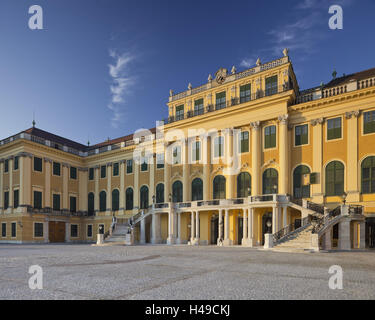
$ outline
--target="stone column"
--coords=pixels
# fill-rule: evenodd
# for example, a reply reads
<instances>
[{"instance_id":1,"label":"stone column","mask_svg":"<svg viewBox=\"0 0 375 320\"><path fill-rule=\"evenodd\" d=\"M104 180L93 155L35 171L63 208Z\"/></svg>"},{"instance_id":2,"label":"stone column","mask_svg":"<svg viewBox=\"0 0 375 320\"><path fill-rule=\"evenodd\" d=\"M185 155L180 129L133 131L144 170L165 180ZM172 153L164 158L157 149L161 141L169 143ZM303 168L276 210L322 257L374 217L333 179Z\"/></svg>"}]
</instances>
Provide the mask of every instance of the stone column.
<instances>
[{"instance_id":1,"label":"stone column","mask_svg":"<svg viewBox=\"0 0 375 320\"><path fill-rule=\"evenodd\" d=\"M44 202L44 207L47 208L51 208L51 185L52 165L52 160L47 158L44 158L45 174L45 183Z\"/></svg>"},{"instance_id":2,"label":"stone column","mask_svg":"<svg viewBox=\"0 0 375 320\"><path fill-rule=\"evenodd\" d=\"M366 248L366 244L365 241L366 243L365 230L365 221L362 221L358 224L360 224L360 229L359 227L360 234L360 238L359 249L364 249Z\"/></svg>"},{"instance_id":3,"label":"stone column","mask_svg":"<svg viewBox=\"0 0 375 320\"><path fill-rule=\"evenodd\" d=\"M170 186L171 166L171 154L169 149L166 145L165 149L165 153L164 158L165 159L164 164L164 192L165 202L169 202L169 196L171 193Z\"/></svg>"},{"instance_id":4,"label":"stone column","mask_svg":"<svg viewBox=\"0 0 375 320\"><path fill-rule=\"evenodd\" d=\"M177 244L181 244L181 214L183 213L176 213L177 225Z\"/></svg>"},{"instance_id":5,"label":"stone column","mask_svg":"<svg viewBox=\"0 0 375 320\"><path fill-rule=\"evenodd\" d=\"M192 245L195 239L195 224L194 211L192 211L191 214L191 236L190 241Z\"/></svg>"},{"instance_id":6,"label":"stone column","mask_svg":"<svg viewBox=\"0 0 375 320\"><path fill-rule=\"evenodd\" d=\"M251 206L248 210L248 233L249 245L252 246L253 246L253 242L254 232L253 227L254 229L254 210L256 210L252 207Z\"/></svg>"},{"instance_id":7,"label":"stone column","mask_svg":"<svg viewBox=\"0 0 375 320\"><path fill-rule=\"evenodd\" d=\"M346 112L347 126L347 182L347 202L360 202L360 193L358 173L358 148L356 147L358 143L358 119L360 112L358 111Z\"/></svg>"},{"instance_id":8,"label":"stone column","mask_svg":"<svg viewBox=\"0 0 375 320\"><path fill-rule=\"evenodd\" d=\"M225 157L226 161L226 166L228 170L230 173L227 177L226 189L226 194L228 199L232 199L235 197L234 194L234 179L235 177L229 169L231 169L234 164L235 163L231 163L231 160L233 160L233 130L229 128L225 130L226 134L225 135L226 143L225 141L226 146L227 144Z\"/></svg>"},{"instance_id":9,"label":"stone column","mask_svg":"<svg viewBox=\"0 0 375 320\"><path fill-rule=\"evenodd\" d=\"M171 207L168 213L168 235L167 244L169 245L174 244L175 240L174 229L174 213L172 208Z\"/></svg>"},{"instance_id":10,"label":"stone column","mask_svg":"<svg viewBox=\"0 0 375 320\"><path fill-rule=\"evenodd\" d=\"M189 140L187 137L185 140L184 138L183 149L183 198L183 202L186 202L191 200L190 195L189 197L191 187L189 181L190 174L189 155Z\"/></svg>"},{"instance_id":11,"label":"stone column","mask_svg":"<svg viewBox=\"0 0 375 320\"><path fill-rule=\"evenodd\" d=\"M323 182L322 177L323 152L323 128L324 118L319 118L311 121L311 125L313 126L313 150L312 154L313 158L313 172L318 174L318 180L316 184L313 184L311 189L312 195L312 201L318 203L323 203L324 201L322 185Z\"/></svg>"},{"instance_id":12,"label":"stone column","mask_svg":"<svg viewBox=\"0 0 375 320\"><path fill-rule=\"evenodd\" d=\"M112 178L112 164L111 162L106 164L107 168L106 166L107 174L107 191L106 200L107 206L106 211L106 215L110 215L112 211L112 188L111 184Z\"/></svg>"},{"instance_id":13,"label":"stone column","mask_svg":"<svg viewBox=\"0 0 375 320\"><path fill-rule=\"evenodd\" d=\"M261 139L260 141L261 135L260 123L259 121L257 122L252 122L250 125L252 129L251 131L252 141L251 145L252 167L252 193L255 197L256 196L261 194L260 185L260 180L261 152L262 148L261 143Z\"/></svg>"},{"instance_id":14,"label":"stone column","mask_svg":"<svg viewBox=\"0 0 375 320\"><path fill-rule=\"evenodd\" d=\"M196 241L199 246L200 236L200 226L199 215L199 211L196 211Z\"/></svg>"},{"instance_id":15,"label":"stone column","mask_svg":"<svg viewBox=\"0 0 375 320\"><path fill-rule=\"evenodd\" d=\"M146 229L145 231L146 226L145 222L145 218L143 218L140 222L140 244L145 244L146 242L146 235L145 233Z\"/></svg>"},{"instance_id":16,"label":"stone column","mask_svg":"<svg viewBox=\"0 0 375 320\"><path fill-rule=\"evenodd\" d=\"M229 212L229 210L227 209L225 209L225 213L224 228L224 239L223 244L225 245L229 245L231 244L230 235L229 236L230 230Z\"/></svg>"},{"instance_id":17,"label":"stone column","mask_svg":"<svg viewBox=\"0 0 375 320\"><path fill-rule=\"evenodd\" d=\"M70 166L68 164L64 163L62 165L63 176L63 180L62 203L63 204L62 209L65 211L69 211L69 197L68 188L69 174L69 170Z\"/></svg>"},{"instance_id":18,"label":"stone column","mask_svg":"<svg viewBox=\"0 0 375 320\"><path fill-rule=\"evenodd\" d=\"M99 172L100 168L99 166L95 166L94 169L95 187L94 207L94 209L95 213L99 212L99 177Z\"/></svg>"},{"instance_id":19,"label":"stone column","mask_svg":"<svg viewBox=\"0 0 375 320\"><path fill-rule=\"evenodd\" d=\"M332 229L328 229L324 235L324 249L327 250L331 250L332 248L332 244L331 233Z\"/></svg>"},{"instance_id":20,"label":"stone column","mask_svg":"<svg viewBox=\"0 0 375 320\"><path fill-rule=\"evenodd\" d=\"M125 166L126 160L121 160L120 163L120 190L119 205L119 209L122 214L125 214Z\"/></svg>"},{"instance_id":21,"label":"stone column","mask_svg":"<svg viewBox=\"0 0 375 320\"><path fill-rule=\"evenodd\" d=\"M242 245L247 245L248 241L248 218L247 209L243 209L243 234Z\"/></svg>"},{"instance_id":22,"label":"stone column","mask_svg":"<svg viewBox=\"0 0 375 320\"><path fill-rule=\"evenodd\" d=\"M32 155L30 154L26 154L22 156L21 155L22 161L22 168L23 166L22 173L22 185L20 185L20 190L22 187L22 191L20 191L20 194L22 193L22 196L20 195L20 204L25 206L26 205L32 205L31 196L32 189L31 182L31 172L32 170L31 165L31 161Z\"/></svg>"},{"instance_id":23,"label":"stone column","mask_svg":"<svg viewBox=\"0 0 375 320\"><path fill-rule=\"evenodd\" d=\"M288 155L290 151L288 141L288 114L284 114L286 115L279 116L279 155L280 170L279 181L279 194L287 194L288 192L289 171L288 170L289 163L288 160Z\"/></svg>"},{"instance_id":24,"label":"stone column","mask_svg":"<svg viewBox=\"0 0 375 320\"><path fill-rule=\"evenodd\" d=\"M161 232L160 227L160 214L152 213L152 237L151 241L153 244L157 244L161 242L160 233Z\"/></svg>"},{"instance_id":25,"label":"stone column","mask_svg":"<svg viewBox=\"0 0 375 320\"><path fill-rule=\"evenodd\" d=\"M133 161L134 167L134 191L133 195L134 199L133 198L134 208L137 211L139 211L139 206L140 208L139 201L140 196L139 181L139 175L140 159L136 158L135 157Z\"/></svg>"},{"instance_id":26,"label":"stone column","mask_svg":"<svg viewBox=\"0 0 375 320\"><path fill-rule=\"evenodd\" d=\"M211 199L210 192L210 187L211 183L210 179L211 171L211 137L207 135L207 136L204 137L203 142L202 152L203 166L203 199L206 201Z\"/></svg>"},{"instance_id":27,"label":"stone column","mask_svg":"<svg viewBox=\"0 0 375 320\"><path fill-rule=\"evenodd\" d=\"M9 171L9 207L8 206L9 213L12 212L14 203L13 202L13 164L14 160L13 156L12 158L9 158L9 163L8 167Z\"/></svg>"},{"instance_id":28,"label":"stone column","mask_svg":"<svg viewBox=\"0 0 375 320\"><path fill-rule=\"evenodd\" d=\"M3 213L4 207L4 201L3 196L4 192L3 187L3 182L4 164L4 159L0 159L0 213Z\"/></svg>"},{"instance_id":29,"label":"stone column","mask_svg":"<svg viewBox=\"0 0 375 320\"><path fill-rule=\"evenodd\" d=\"M340 250L351 250L351 246L350 227L350 220L348 219L342 219L342 220L339 224L339 241L338 246Z\"/></svg>"},{"instance_id":30,"label":"stone column","mask_svg":"<svg viewBox=\"0 0 375 320\"><path fill-rule=\"evenodd\" d=\"M65 242L71 242L70 237L70 223L66 222L65 225Z\"/></svg>"},{"instance_id":31,"label":"stone column","mask_svg":"<svg viewBox=\"0 0 375 320\"><path fill-rule=\"evenodd\" d=\"M287 225L287 207L285 206L282 208L283 212L283 227L284 229Z\"/></svg>"},{"instance_id":32,"label":"stone column","mask_svg":"<svg viewBox=\"0 0 375 320\"><path fill-rule=\"evenodd\" d=\"M272 219L272 234L274 234L277 232L278 218L277 220L278 208L275 206L273 206Z\"/></svg>"},{"instance_id":33,"label":"stone column","mask_svg":"<svg viewBox=\"0 0 375 320\"><path fill-rule=\"evenodd\" d=\"M221 239L222 242L223 238L223 216L222 211L224 210L220 209L219 208L219 213L218 230L218 237L217 242L219 245Z\"/></svg>"},{"instance_id":34,"label":"stone column","mask_svg":"<svg viewBox=\"0 0 375 320\"><path fill-rule=\"evenodd\" d=\"M49 243L49 222L48 220L44 222L44 231L43 229L44 235L44 243Z\"/></svg>"}]
</instances>

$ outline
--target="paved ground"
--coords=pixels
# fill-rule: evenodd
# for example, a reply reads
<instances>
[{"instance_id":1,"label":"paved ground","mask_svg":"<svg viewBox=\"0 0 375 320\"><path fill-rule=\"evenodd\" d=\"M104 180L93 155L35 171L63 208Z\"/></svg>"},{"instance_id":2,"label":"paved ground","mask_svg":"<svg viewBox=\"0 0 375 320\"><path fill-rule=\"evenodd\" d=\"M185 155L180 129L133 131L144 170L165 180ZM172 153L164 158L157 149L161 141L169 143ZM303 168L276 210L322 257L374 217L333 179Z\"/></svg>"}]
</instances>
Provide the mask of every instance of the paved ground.
<instances>
[{"instance_id":1,"label":"paved ground","mask_svg":"<svg viewBox=\"0 0 375 320\"><path fill-rule=\"evenodd\" d=\"M89 245L0 245L0 299L375 299L375 252L297 253L268 252L250 248L199 247L177 246L94 247ZM333 265L340 265L344 270L343 290L331 290L328 286L329 277L328 268ZM28 270L30 265L40 265L43 269L43 290L30 290L28 284L30 276Z\"/></svg>"}]
</instances>

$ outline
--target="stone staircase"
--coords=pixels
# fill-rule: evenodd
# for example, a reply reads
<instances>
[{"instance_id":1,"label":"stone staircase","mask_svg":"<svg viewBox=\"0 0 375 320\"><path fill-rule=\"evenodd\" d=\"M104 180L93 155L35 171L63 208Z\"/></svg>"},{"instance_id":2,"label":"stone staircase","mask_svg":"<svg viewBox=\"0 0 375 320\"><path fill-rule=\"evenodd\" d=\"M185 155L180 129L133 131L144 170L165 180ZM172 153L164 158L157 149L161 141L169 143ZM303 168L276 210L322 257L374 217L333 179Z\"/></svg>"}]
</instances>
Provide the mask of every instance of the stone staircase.
<instances>
[{"instance_id":1,"label":"stone staircase","mask_svg":"<svg viewBox=\"0 0 375 320\"><path fill-rule=\"evenodd\" d=\"M293 252L303 252L308 251L309 253L312 249L312 237L313 225L309 224L293 232L284 237L281 241L275 244L272 250L276 251Z\"/></svg>"},{"instance_id":2,"label":"stone staircase","mask_svg":"<svg viewBox=\"0 0 375 320\"><path fill-rule=\"evenodd\" d=\"M125 244L125 238L128 233L129 227L129 225L124 223L121 224L117 223L113 232L105 241L106 244Z\"/></svg>"}]
</instances>

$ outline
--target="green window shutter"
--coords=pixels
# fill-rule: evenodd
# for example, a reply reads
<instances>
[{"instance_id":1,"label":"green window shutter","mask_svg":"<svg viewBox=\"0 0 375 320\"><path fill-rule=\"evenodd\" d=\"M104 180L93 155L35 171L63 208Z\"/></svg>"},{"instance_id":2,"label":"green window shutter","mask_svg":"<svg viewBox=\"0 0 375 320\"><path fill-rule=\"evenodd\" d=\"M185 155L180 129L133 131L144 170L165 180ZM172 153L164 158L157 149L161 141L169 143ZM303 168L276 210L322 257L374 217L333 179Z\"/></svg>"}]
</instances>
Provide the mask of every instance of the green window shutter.
<instances>
[{"instance_id":1,"label":"green window shutter","mask_svg":"<svg viewBox=\"0 0 375 320\"><path fill-rule=\"evenodd\" d=\"M9 161L7 158L4 162L4 171L6 174L9 170Z\"/></svg>"},{"instance_id":2,"label":"green window shutter","mask_svg":"<svg viewBox=\"0 0 375 320\"><path fill-rule=\"evenodd\" d=\"M101 166L101 178L106 178L106 166Z\"/></svg>"},{"instance_id":3,"label":"green window shutter","mask_svg":"<svg viewBox=\"0 0 375 320\"><path fill-rule=\"evenodd\" d=\"M77 168L75 167L70 167L70 178L76 180L77 178Z\"/></svg>"},{"instance_id":4,"label":"green window shutter","mask_svg":"<svg viewBox=\"0 0 375 320\"><path fill-rule=\"evenodd\" d=\"M70 197L70 212L75 213L76 211L76 197Z\"/></svg>"},{"instance_id":5,"label":"green window shutter","mask_svg":"<svg viewBox=\"0 0 375 320\"><path fill-rule=\"evenodd\" d=\"M113 166L113 176L119 176L119 163L114 163Z\"/></svg>"},{"instance_id":6,"label":"green window shutter","mask_svg":"<svg viewBox=\"0 0 375 320\"><path fill-rule=\"evenodd\" d=\"M61 174L61 164L56 162L53 162L53 175L58 176L62 175Z\"/></svg>"},{"instance_id":7,"label":"green window shutter","mask_svg":"<svg viewBox=\"0 0 375 320\"><path fill-rule=\"evenodd\" d=\"M13 201L14 202L13 205L14 208L18 208L19 204L19 190L14 190Z\"/></svg>"},{"instance_id":8,"label":"green window shutter","mask_svg":"<svg viewBox=\"0 0 375 320\"><path fill-rule=\"evenodd\" d=\"M18 170L19 166L19 158L17 155L14 159L14 170Z\"/></svg>"},{"instance_id":9,"label":"green window shutter","mask_svg":"<svg viewBox=\"0 0 375 320\"><path fill-rule=\"evenodd\" d=\"M89 168L89 180L94 180L94 168Z\"/></svg>"},{"instance_id":10,"label":"green window shutter","mask_svg":"<svg viewBox=\"0 0 375 320\"><path fill-rule=\"evenodd\" d=\"M60 211L60 195L58 194L54 194L53 197L53 210L58 211Z\"/></svg>"},{"instance_id":11,"label":"green window shutter","mask_svg":"<svg viewBox=\"0 0 375 320\"><path fill-rule=\"evenodd\" d=\"M34 171L42 172L43 167L42 166L42 159L37 157L34 157Z\"/></svg>"},{"instance_id":12,"label":"green window shutter","mask_svg":"<svg viewBox=\"0 0 375 320\"><path fill-rule=\"evenodd\" d=\"M8 192L4 192L4 210L8 209L9 207L9 192L7 191Z\"/></svg>"},{"instance_id":13,"label":"green window shutter","mask_svg":"<svg viewBox=\"0 0 375 320\"><path fill-rule=\"evenodd\" d=\"M42 207L42 192L36 191L34 191L34 208L37 209L41 209Z\"/></svg>"},{"instance_id":14,"label":"green window shutter","mask_svg":"<svg viewBox=\"0 0 375 320\"><path fill-rule=\"evenodd\" d=\"M126 163L127 167L127 173L130 174L133 172L133 162L131 159L129 161L128 159Z\"/></svg>"}]
</instances>

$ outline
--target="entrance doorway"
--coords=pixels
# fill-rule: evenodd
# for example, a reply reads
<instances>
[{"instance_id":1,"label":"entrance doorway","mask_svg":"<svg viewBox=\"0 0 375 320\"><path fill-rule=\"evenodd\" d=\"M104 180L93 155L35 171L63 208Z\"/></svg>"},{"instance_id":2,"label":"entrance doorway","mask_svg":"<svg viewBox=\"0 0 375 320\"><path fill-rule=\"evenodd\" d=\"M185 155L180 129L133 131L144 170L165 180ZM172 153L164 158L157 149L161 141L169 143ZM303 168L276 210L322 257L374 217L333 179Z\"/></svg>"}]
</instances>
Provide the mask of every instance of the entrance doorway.
<instances>
[{"instance_id":1,"label":"entrance doorway","mask_svg":"<svg viewBox=\"0 0 375 320\"><path fill-rule=\"evenodd\" d=\"M242 244L243 232L243 219L242 217L238 217L238 222L237 239L237 244L240 245Z\"/></svg>"},{"instance_id":2,"label":"entrance doorway","mask_svg":"<svg viewBox=\"0 0 375 320\"><path fill-rule=\"evenodd\" d=\"M262 218L262 245L264 245L265 237L264 235L267 233L272 233L272 212L267 212L269 213L265 213Z\"/></svg>"},{"instance_id":3,"label":"entrance doorway","mask_svg":"<svg viewBox=\"0 0 375 320\"><path fill-rule=\"evenodd\" d=\"M215 245L217 244L218 234L219 221L218 216L214 215L211 219L211 237L210 241L211 245Z\"/></svg>"},{"instance_id":4,"label":"entrance doorway","mask_svg":"<svg viewBox=\"0 0 375 320\"><path fill-rule=\"evenodd\" d=\"M65 222L51 221L49 223L49 242L54 243L56 243L65 242Z\"/></svg>"},{"instance_id":5,"label":"entrance doorway","mask_svg":"<svg viewBox=\"0 0 375 320\"><path fill-rule=\"evenodd\" d=\"M369 248L375 248L375 218L367 218L366 221L366 247Z\"/></svg>"}]
</instances>

